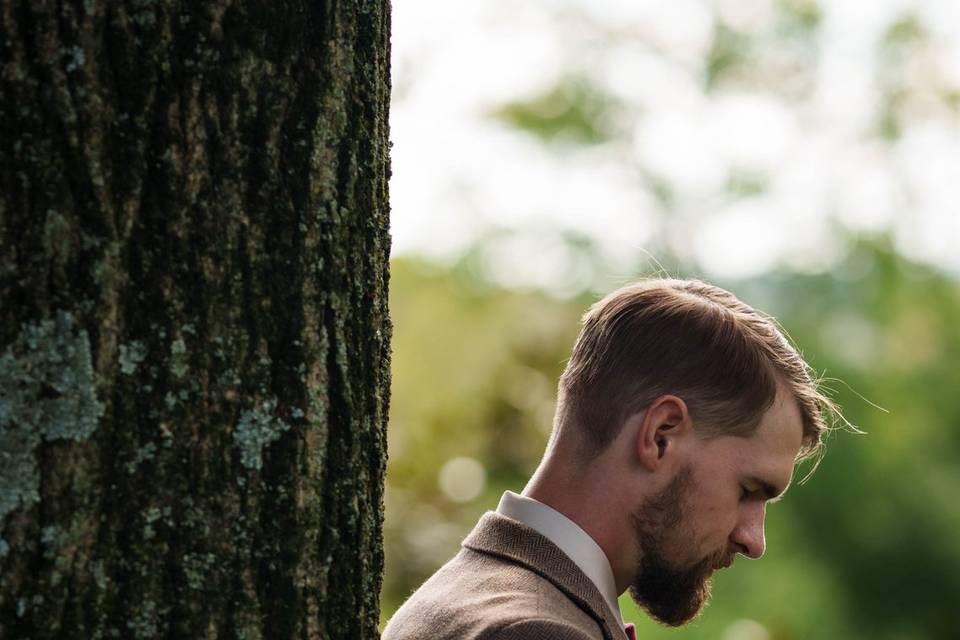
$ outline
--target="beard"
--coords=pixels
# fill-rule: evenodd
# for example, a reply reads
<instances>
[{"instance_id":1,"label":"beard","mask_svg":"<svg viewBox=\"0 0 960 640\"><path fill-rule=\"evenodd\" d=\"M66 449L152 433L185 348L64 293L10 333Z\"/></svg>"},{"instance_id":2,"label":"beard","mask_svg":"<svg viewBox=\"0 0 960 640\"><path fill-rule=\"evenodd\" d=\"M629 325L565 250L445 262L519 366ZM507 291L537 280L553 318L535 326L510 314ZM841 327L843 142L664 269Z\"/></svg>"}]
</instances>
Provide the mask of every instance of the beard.
<instances>
[{"instance_id":1,"label":"beard","mask_svg":"<svg viewBox=\"0 0 960 640\"><path fill-rule=\"evenodd\" d=\"M710 596L710 576L729 555L724 548L697 561L683 565L670 560L667 551L667 544L671 542L675 557L691 556L682 545L692 538L692 532L683 519L684 505L692 484L692 474L689 468L680 471L664 490L647 500L633 516L641 558L635 578L629 589L634 601L654 619L669 626L680 626L695 618L707 603Z\"/></svg>"}]
</instances>

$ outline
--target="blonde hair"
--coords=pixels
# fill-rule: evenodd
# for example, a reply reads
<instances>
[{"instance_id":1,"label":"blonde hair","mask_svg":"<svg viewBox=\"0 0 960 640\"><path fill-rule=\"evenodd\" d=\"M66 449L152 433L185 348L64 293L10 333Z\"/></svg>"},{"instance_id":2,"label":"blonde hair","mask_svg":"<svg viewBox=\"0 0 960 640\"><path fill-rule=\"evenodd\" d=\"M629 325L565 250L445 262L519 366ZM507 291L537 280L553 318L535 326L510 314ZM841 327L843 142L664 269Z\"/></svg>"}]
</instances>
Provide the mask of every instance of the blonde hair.
<instances>
[{"instance_id":1,"label":"blonde hair","mask_svg":"<svg viewBox=\"0 0 960 640\"><path fill-rule=\"evenodd\" d=\"M583 317L583 325L559 384L555 429L572 427L585 436L588 457L598 454L611 443L626 417L643 410L658 396L669 393L685 400L698 436L706 438L722 435L751 436L775 398L779 380L795 397L803 421L803 444L798 459L816 456L821 451L824 433L829 429L823 414L840 412L832 400L820 391L811 368L786 338L774 319L745 304L728 291L696 279L655 278L624 286L593 305Z\"/></svg>"}]
</instances>

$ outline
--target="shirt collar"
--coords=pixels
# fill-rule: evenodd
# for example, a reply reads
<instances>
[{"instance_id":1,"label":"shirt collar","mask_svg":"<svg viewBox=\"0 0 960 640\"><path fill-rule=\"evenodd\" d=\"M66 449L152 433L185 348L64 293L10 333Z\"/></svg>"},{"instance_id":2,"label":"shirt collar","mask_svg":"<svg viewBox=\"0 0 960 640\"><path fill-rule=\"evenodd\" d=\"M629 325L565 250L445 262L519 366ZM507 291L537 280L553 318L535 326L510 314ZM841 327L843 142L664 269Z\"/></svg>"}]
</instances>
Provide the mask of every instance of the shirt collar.
<instances>
[{"instance_id":1,"label":"shirt collar","mask_svg":"<svg viewBox=\"0 0 960 640\"><path fill-rule=\"evenodd\" d=\"M618 603L614 576L607 556L593 538L574 522L556 510L536 500L507 490L501 498L497 509L498 513L523 523L547 538L569 557L594 584L605 599L618 622L622 625L622 618Z\"/></svg>"}]
</instances>

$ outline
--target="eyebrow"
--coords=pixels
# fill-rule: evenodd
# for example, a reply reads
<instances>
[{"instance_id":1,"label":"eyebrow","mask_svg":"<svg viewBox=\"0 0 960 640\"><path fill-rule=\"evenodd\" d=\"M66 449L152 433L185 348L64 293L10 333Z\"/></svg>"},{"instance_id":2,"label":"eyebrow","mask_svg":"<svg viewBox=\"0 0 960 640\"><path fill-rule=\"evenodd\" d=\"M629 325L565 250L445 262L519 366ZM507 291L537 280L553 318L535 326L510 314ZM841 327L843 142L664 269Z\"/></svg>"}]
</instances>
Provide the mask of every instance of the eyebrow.
<instances>
[{"instance_id":1,"label":"eyebrow","mask_svg":"<svg viewBox=\"0 0 960 640\"><path fill-rule=\"evenodd\" d=\"M771 483L754 476L747 477L747 482L759 487L760 489L765 495L769 503L774 503L780 500L786 492L788 487L785 487L781 489Z\"/></svg>"}]
</instances>

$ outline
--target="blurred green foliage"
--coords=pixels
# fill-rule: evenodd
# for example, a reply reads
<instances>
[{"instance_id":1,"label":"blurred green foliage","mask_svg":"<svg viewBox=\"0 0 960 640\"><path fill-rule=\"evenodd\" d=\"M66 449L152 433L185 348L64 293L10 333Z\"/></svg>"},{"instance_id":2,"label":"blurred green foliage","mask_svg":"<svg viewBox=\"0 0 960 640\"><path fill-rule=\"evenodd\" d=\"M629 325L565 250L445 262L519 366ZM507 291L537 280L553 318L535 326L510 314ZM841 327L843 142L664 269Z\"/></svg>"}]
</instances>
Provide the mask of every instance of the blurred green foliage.
<instances>
[{"instance_id":1,"label":"blurred green foliage","mask_svg":"<svg viewBox=\"0 0 960 640\"><path fill-rule=\"evenodd\" d=\"M859 639L918 640L958 638L960 589L960 415L960 286L956 277L899 256L886 232L870 230L861 238L843 238L842 225L829 225L847 256L816 276L776 270L745 281L712 281L778 319L851 421L867 435L838 431L828 439L826 455L816 472L767 512L767 555L759 562L741 561L715 577L713 602L693 625L679 630L654 626L626 596L620 600L625 619L637 623L639 637L739 640ZM382 601L384 622L418 585L458 551L459 544L485 510L494 509L504 489L520 491L539 460L551 427L556 385L587 306L614 287L562 298L539 291L499 288L478 258L499 239L489 234L454 264L438 265L407 257L393 260L391 304L395 328L385 539L387 563ZM658 230L640 245L677 269L670 275L699 277L695 263L673 258L671 237L680 236L682 248L693 226L727 201L747 200L770 190L774 172L732 169L720 195L704 201L698 218L680 206L692 197L633 159L633 123L642 121L653 99L673 108L657 95L623 98L593 66L607 48L630 50L643 38L634 30L602 27L587 19L566 19L553 26L569 47L569 59L555 86L488 110L496 119L561 155L576 146L607 149L618 163L636 169L637 178L661 206ZM794 106L799 121L808 121L819 92L827 4L813 0L775 0L770 23L756 31L717 19L702 60L675 61L659 40L643 46L663 64L692 69L704 99L727 90L769 94ZM919 72L937 50L928 25L906 7L875 42L877 96L858 136L889 152L903 132L932 114L956 125L960 94L939 72ZM573 254L599 277L605 275L602 247L579 241ZM912 200L904 199L896 213L910 220ZM655 274L638 263L635 277ZM833 135L811 127L805 135ZM833 212L844 205L832 202L823 206ZM926 183L906 190L916 196ZM562 233L545 224L543 234Z\"/></svg>"},{"instance_id":2,"label":"blurred green foliage","mask_svg":"<svg viewBox=\"0 0 960 640\"><path fill-rule=\"evenodd\" d=\"M561 79L557 86L542 94L525 101L510 102L497 108L491 115L518 129L534 135L546 143L569 143L585 145L601 143L609 139L613 132L611 111L615 101L585 77L569 76Z\"/></svg>"},{"instance_id":3,"label":"blurred green foliage","mask_svg":"<svg viewBox=\"0 0 960 640\"><path fill-rule=\"evenodd\" d=\"M837 269L822 275L771 273L744 282L714 282L735 292L742 300L777 317L840 403L847 418L868 433L861 436L839 431L829 438L826 456L812 477L767 512L767 556L756 562L741 561L715 578L713 601L699 621L679 631L655 626L625 596L621 601L625 619L637 622L641 638L819 638L934 639L955 637L960 589L960 503L956 496L960 474L960 283L902 259L881 239L859 242ZM504 290L491 285L467 262L441 267L412 259L395 259L392 274L392 314L395 323L393 389L386 505L386 571L383 595L383 621L426 578L457 551L460 542L485 510L494 508L504 489L520 491L537 463L550 430L556 382L578 331L580 315L601 292L561 301L541 292ZM471 499L443 487L457 480L458 466L443 466L457 457L478 461L486 475L461 478ZM745 618L765 627L767 635L753 635Z\"/></svg>"}]
</instances>

